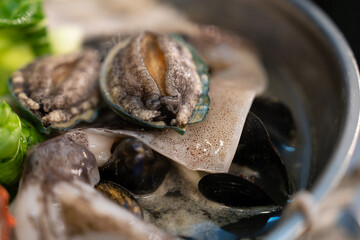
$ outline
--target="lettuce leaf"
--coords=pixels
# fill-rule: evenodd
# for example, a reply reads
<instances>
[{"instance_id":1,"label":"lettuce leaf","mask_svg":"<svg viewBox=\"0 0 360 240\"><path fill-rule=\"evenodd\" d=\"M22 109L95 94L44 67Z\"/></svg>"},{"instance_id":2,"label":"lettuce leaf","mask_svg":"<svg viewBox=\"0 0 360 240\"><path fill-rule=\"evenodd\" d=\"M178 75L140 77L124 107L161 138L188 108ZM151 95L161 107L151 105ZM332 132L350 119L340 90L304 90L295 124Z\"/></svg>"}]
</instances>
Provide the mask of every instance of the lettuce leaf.
<instances>
[{"instance_id":1,"label":"lettuce leaf","mask_svg":"<svg viewBox=\"0 0 360 240\"><path fill-rule=\"evenodd\" d=\"M30 25L35 24L43 19L44 15L42 11L42 0L2 0L0 4L0 26L6 27L7 26L11 26L9 27L15 26Z\"/></svg>"},{"instance_id":2,"label":"lettuce leaf","mask_svg":"<svg viewBox=\"0 0 360 240\"><path fill-rule=\"evenodd\" d=\"M21 135L21 122L19 117L11 110L10 106L3 101L0 105L0 143L1 141L0 150L0 161L2 162L7 159L12 158L18 150L19 146L19 139Z\"/></svg>"},{"instance_id":3,"label":"lettuce leaf","mask_svg":"<svg viewBox=\"0 0 360 240\"><path fill-rule=\"evenodd\" d=\"M0 120L0 143L1 141L0 150L0 185L7 187L11 187L17 184L22 172L23 166L28 148L44 140L44 137L38 133L34 127L30 123L23 119L20 119L17 114L12 111L10 106L3 100L0 104L0 116L2 116Z\"/></svg>"},{"instance_id":4,"label":"lettuce leaf","mask_svg":"<svg viewBox=\"0 0 360 240\"><path fill-rule=\"evenodd\" d=\"M42 8L43 0L0 0L0 73L0 95L6 94L8 92L7 83L9 77L11 76L12 72L30 62L37 56L45 55L50 53L50 47L46 25L46 20Z\"/></svg>"},{"instance_id":5,"label":"lettuce leaf","mask_svg":"<svg viewBox=\"0 0 360 240\"><path fill-rule=\"evenodd\" d=\"M45 17L42 7L43 3L43 0L1 0L0 5L0 28L7 29L12 29L16 30L23 39L29 42L37 56L50 53L50 47L49 42L47 38L47 33Z\"/></svg>"}]
</instances>

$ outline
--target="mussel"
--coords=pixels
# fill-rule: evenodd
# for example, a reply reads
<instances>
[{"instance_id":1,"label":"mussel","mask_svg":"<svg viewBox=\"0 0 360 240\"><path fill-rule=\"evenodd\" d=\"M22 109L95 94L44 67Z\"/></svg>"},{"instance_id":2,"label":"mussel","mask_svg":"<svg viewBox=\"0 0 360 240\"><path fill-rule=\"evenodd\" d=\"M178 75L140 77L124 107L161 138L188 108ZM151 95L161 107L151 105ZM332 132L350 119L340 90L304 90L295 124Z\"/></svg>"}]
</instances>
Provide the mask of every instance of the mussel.
<instances>
[{"instance_id":1,"label":"mussel","mask_svg":"<svg viewBox=\"0 0 360 240\"><path fill-rule=\"evenodd\" d=\"M43 57L15 72L10 79L9 85L14 98L23 114L36 125L39 131L49 133L51 128L63 130L69 129L81 121L92 121L96 116L97 112L97 108L100 98L99 86L98 82L100 65L98 53L94 50L89 49L85 49L78 52L60 56L51 56Z\"/></svg>"},{"instance_id":2,"label":"mussel","mask_svg":"<svg viewBox=\"0 0 360 240\"><path fill-rule=\"evenodd\" d=\"M126 138L119 141L121 142L116 143L111 157L107 163L100 169L101 178L116 182L131 192L138 194L143 194L155 191L160 185L168 172L170 164L166 158L157 153L140 141L134 138Z\"/></svg>"},{"instance_id":3,"label":"mussel","mask_svg":"<svg viewBox=\"0 0 360 240\"><path fill-rule=\"evenodd\" d=\"M112 200L119 205L125 208L136 215L137 216L142 219L143 218L143 214L141 206L139 204L135 198L125 189L120 186L120 185L110 181L102 180L96 185L95 184L95 188L101 192L110 199Z\"/></svg>"},{"instance_id":4,"label":"mussel","mask_svg":"<svg viewBox=\"0 0 360 240\"><path fill-rule=\"evenodd\" d=\"M242 135L232 165L230 166L229 173L215 174L210 174L203 177L200 181L198 185L200 192L209 199L231 206L239 207L248 206L253 206L276 205L281 206L285 205L290 194L290 189L288 176L280 155L278 151L271 142L267 131L260 119L250 112L246 120Z\"/></svg>"},{"instance_id":5,"label":"mussel","mask_svg":"<svg viewBox=\"0 0 360 240\"><path fill-rule=\"evenodd\" d=\"M101 87L103 96L108 104L112 107L117 114L126 120L145 126L156 128L172 128L184 135L186 124L195 123L205 119L209 105L209 78L205 64L190 45L184 42L180 36L176 35L159 34L148 32L144 32L122 41L113 48L107 56L103 65L101 75Z\"/></svg>"}]
</instances>

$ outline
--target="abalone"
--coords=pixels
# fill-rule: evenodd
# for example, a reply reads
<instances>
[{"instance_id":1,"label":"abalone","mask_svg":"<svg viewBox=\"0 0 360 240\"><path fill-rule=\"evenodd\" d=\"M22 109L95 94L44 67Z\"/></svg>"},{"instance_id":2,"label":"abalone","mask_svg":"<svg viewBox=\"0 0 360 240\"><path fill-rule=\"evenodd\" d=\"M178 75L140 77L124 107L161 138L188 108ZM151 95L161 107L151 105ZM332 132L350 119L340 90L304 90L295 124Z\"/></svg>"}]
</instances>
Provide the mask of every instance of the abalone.
<instances>
[{"instance_id":1,"label":"abalone","mask_svg":"<svg viewBox=\"0 0 360 240\"><path fill-rule=\"evenodd\" d=\"M66 55L56 56L48 56L38 59L14 73L10 80L10 84L11 92L23 111L25 116L32 120L42 132L48 132L50 128L67 129L75 125L82 120L89 121L93 120L96 115L96 108L99 102L100 97L98 84L98 80L100 65L99 57L97 51L89 49L85 49L78 52Z\"/></svg>"},{"instance_id":2,"label":"abalone","mask_svg":"<svg viewBox=\"0 0 360 240\"><path fill-rule=\"evenodd\" d=\"M103 71L101 75L101 88L104 97L113 109L122 117L135 123L156 128L172 127L183 133L181 128L190 123L202 121L205 117L208 109L209 101L208 93L209 87L209 78L206 65L200 58L192 47L176 35L160 34L148 32L142 32L117 44L109 53L103 65Z\"/></svg>"}]
</instances>

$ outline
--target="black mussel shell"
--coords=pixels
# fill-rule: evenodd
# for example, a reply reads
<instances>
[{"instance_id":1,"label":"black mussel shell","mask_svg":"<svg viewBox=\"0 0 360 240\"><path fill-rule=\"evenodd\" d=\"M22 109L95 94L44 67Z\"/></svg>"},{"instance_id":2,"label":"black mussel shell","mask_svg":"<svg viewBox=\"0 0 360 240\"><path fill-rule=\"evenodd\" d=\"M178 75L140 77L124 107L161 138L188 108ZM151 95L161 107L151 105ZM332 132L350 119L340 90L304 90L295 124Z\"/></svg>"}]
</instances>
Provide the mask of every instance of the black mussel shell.
<instances>
[{"instance_id":1,"label":"black mussel shell","mask_svg":"<svg viewBox=\"0 0 360 240\"><path fill-rule=\"evenodd\" d=\"M244 125L239 144L237 151L241 150L241 147L248 145L257 145L260 143L268 143L270 139L268 132L261 120L254 113L250 112L249 113L244 124Z\"/></svg>"},{"instance_id":2,"label":"black mussel shell","mask_svg":"<svg viewBox=\"0 0 360 240\"><path fill-rule=\"evenodd\" d=\"M296 139L296 130L297 132L296 124L290 109L286 105L275 98L270 98L260 97L255 99L253 103L250 111L252 112L261 119L270 135L271 139L278 149L281 149L281 145L284 144L288 146L294 146Z\"/></svg>"},{"instance_id":3,"label":"black mussel shell","mask_svg":"<svg viewBox=\"0 0 360 240\"><path fill-rule=\"evenodd\" d=\"M205 176L199 181L198 186L199 190L204 196L213 201L218 202L224 204L228 206L237 207L264 206L269 205L274 205L274 203L269 195L266 194L260 187L253 183L247 180L240 177L229 174L220 173L218 174L209 174Z\"/></svg>"},{"instance_id":4,"label":"black mussel shell","mask_svg":"<svg viewBox=\"0 0 360 240\"><path fill-rule=\"evenodd\" d=\"M264 125L258 117L250 112L246 120L236 154L227 174L211 174L207 175L200 180L198 187L201 193L209 199L230 206L240 207L272 205L284 206L288 199L290 194L289 180L286 169L282 161L280 154L270 140L269 135Z\"/></svg>"},{"instance_id":5,"label":"black mussel shell","mask_svg":"<svg viewBox=\"0 0 360 240\"><path fill-rule=\"evenodd\" d=\"M143 217L143 213L141 208L139 204L136 200L127 190L123 188L119 185L110 181L101 180L95 187L97 190L101 192L110 199L119 205L126 208L128 210L133 213L137 216L142 219Z\"/></svg>"},{"instance_id":6,"label":"black mussel shell","mask_svg":"<svg viewBox=\"0 0 360 240\"><path fill-rule=\"evenodd\" d=\"M244 160L240 163L233 163L230 168L230 173L247 180L257 185L270 196L277 205L284 205L289 197L289 182L285 168L285 167L280 160L279 156L272 146L265 145L260 147L250 146L246 146L241 151L236 154L237 160Z\"/></svg>"},{"instance_id":7,"label":"black mussel shell","mask_svg":"<svg viewBox=\"0 0 360 240\"><path fill-rule=\"evenodd\" d=\"M245 178L259 186L270 196L277 205L284 205L289 197L290 189L288 175L286 169L279 152L270 140L269 135L262 121L254 114L250 112L245 123L243 133L239 142L239 145L229 171L231 174Z\"/></svg>"},{"instance_id":8,"label":"black mussel shell","mask_svg":"<svg viewBox=\"0 0 360 240\"><path fill-rule=\"evenodd\" d=\"M144 194L154 192L160 185L163 181L169 169L170 165L166 158L157 153L140 141L134 138L124 138L114 146L114 150L110 159L100 170L101 179L109 180L121 185L129 191L136 194Z\"/></svg>"}]
</instances>

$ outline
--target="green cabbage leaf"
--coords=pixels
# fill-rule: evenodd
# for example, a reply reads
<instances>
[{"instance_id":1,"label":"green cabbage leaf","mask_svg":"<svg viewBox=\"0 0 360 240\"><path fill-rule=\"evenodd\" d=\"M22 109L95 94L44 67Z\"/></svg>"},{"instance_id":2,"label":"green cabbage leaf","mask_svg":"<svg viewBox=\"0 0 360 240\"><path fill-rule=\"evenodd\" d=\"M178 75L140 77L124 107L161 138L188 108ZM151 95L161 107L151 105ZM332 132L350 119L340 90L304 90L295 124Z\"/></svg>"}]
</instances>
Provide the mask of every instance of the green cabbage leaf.
<instances>
[{"instance_id":1,"label":"green cabbage leaf","mask_svg":"<svg viewBox=\"0 0 360 240\"><path fill-rule=\"evenodd\" d=\"M0 153L0 185L10 188L17 184L22 172L24 162L26 157L26 153L29 148L39 142L43 141L44 137L36 131L36 130L30 123L23 119L20 119L16 113L12 111L11 107L3 100L0 104Z\"/></svg>"},{"instance_id":2,"label":"green cabbage leaf","mask_svg":"<svg viewBox=\"0 0 360 240\"><path fill-rule=\"evenodd\" d=\"M0 80L0 95L6 94L8 91L7 82L12 72L30 62L37 56L45 55L50 53L50 46L46 26L46 19L42 10L43 0L1 0L0 3Z\"/></svg>"}]
</instances>

